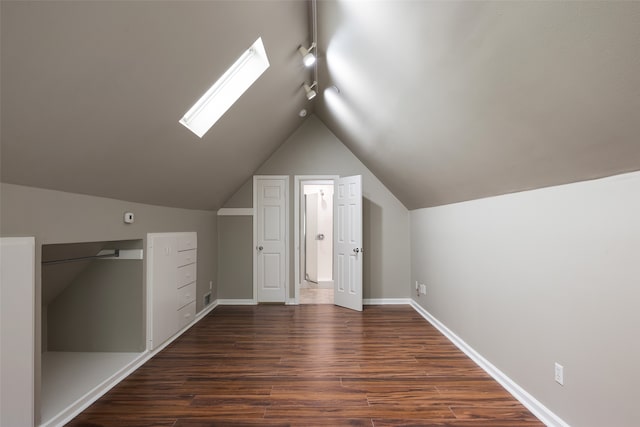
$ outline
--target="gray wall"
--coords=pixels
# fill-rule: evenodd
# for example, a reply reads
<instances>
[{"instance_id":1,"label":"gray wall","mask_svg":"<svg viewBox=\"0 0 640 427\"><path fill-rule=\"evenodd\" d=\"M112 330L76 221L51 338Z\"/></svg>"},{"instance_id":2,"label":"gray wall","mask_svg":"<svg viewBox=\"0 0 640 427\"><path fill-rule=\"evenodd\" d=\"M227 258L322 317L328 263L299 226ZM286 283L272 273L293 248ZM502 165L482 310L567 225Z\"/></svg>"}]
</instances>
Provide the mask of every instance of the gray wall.
<instances>
[{"instance_id":1,"label":"gray wall","mask_svg":"<svg viewBox=\"0 0 640 427\"><path fill-rule=\"evenodd\" d=\"M41 317L41 249L43 244L87 242L140 239L144 240L146 248L146 234L150 232L169 232L194 231L198 233L197 309L201 311L203 296L208 290L210 280L214 282L212 301L216 298L215 280L217 273L217 245L216 212L162 207L111 199L36 188L3 183L0 183L0 237L34 236L36 244L36 299L35 303L36 311L36 373L36 394L40 387ZM123 224L123 212L131 211L136 214L135 224ZM146 279L146 262L143 274L143 286ZM39 395L36 395L36 408L39 408Z\"/></svg>"},{"instance_id":2,"label":"gray wall","mask_svg":"<svg viewBox=\"0 0 640 427\"><path fill-rule=\"evenodd\" d=\"M219 257L218 266L218 296L222 299L253 299L252 268L253 245L252 224L252 216L218 216Z\"/></svg>"},{"instance_id":3,"label":"gray wall","mask_svg":"<svg viewBox=\"0 0 640 427\"><path fill-rule=\"evenodd\" d=\"M637 409L637 385L640 381L638 328L640 324L640 172L608 178L432 208L411 211L411 279L426 283L427 293L416 301L523 388L572 426L640 426L640 415ZM554 361L564 366L565 386L554 383Z\"/></svg>"},{"instance_id":4,"label":"gray wall","mask_svg":"<svg viewBox=\"0 0 640 427\"><path fill-rule=\"evenodd\" d=\"M2 183L0 203L0 236L35 236L36 240L37 285L39 290L41 250L42 244L85 242L96 242L120 240L142 239L146 243L146 234L152 232L171 232L194 231L198 234L197 311L202 310L203 296L209 290L209 280L215 282L217 274L217 224L215 211L202 211L156 206L111 199ZM123 213L131 210L135 215L135 222L131 224L124 224ZM214 285L212 300L216 298Z\"/></svg>"},{"instance_id":5,"label":"gray wall","mask_svg":"<svg viewBox=\"0 0 640 427\"><path fill-rule=\"evenodd\" d=\"M294 295L294 197L294 175L363 175L363 210L364 222L363 233L365 253L364 257L363 290L364 298L405 298L409 296L408 284L410 267L409 248L409 216L406 208L342 143L317 117L312 114L300 127L254 174L259 175L290 175L290 298ZM228 236L244 235L246 240L244 246L252 248L252 235L251 224L235 224L233 230L220 236L220 254L228 247L239 243L227 241ZM224 207L252 207L252 181L247 181L234 195ZM252 271L252 251L246 257L229 260L223 260L238 263L232 269ZM221 285L221 289L229 289L231 285ZM232 298L220 293L219 298ZM237 280L226 276L225 280ZM249 232L245 229L240 227L249 227ZM252 293L251 287L247 292Z\"/></svg>"},{"instance_id":6,"label":"gray wall","mask_svg":"<svg viewBox=\"0 0 640 427\"><path fill-rule=\"evenodd\" d=\"M112 352L142 352L146 349L145 334L143 287L143 260L93 260L49 305L47 311L47 328L48 334L46 343L48 351L76 351L85 352L89 351ZM70 264L55 264L43 268L43 285L47 284L45 270L53 270Z\"/></svg>"}]
</instances>

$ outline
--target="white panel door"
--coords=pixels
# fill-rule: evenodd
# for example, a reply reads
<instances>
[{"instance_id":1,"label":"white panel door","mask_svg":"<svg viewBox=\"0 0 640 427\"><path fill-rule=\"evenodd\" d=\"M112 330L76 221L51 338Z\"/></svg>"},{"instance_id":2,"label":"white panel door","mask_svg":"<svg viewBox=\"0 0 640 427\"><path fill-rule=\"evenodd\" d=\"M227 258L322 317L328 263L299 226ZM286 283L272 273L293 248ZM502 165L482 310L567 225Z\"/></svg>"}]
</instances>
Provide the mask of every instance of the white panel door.
<instances>
[{"instance_id":1,"label":"white panel door","mask_svg":"<svg viewBox=\"0 0 640 427\"><path fill-rule=\"evenodd\" d=\"M287 221L287 188L288 178L257 178L256 184L256 246L255 250L256 260L257 302L285 302L286 295L287 273L286 269Z\"/></svg>"},{"instance_id":2,"label":"white panel door","mask_svg":"<svg viewBox=\"0 0 640 427\"><path fill-rule=\"evenodd\" d=\"M334 193L334 304L362 312L362 273L363 269L362 238L362 180L361 175L336 179Z\"/></svg>"},{"instance_id":3,"label":"white panel door","mask_svg":"<svg viewBox=\"0 0 640 427\"><path fill-rule=\"evenodd\" d=\"M0 238L0 408L0 426L14 426L29 427L34 425L34 364L35 348L34 344L35 314L34 310L35 292L35 240L32 236L23 238Z\"/></svg>"}]
</instances>

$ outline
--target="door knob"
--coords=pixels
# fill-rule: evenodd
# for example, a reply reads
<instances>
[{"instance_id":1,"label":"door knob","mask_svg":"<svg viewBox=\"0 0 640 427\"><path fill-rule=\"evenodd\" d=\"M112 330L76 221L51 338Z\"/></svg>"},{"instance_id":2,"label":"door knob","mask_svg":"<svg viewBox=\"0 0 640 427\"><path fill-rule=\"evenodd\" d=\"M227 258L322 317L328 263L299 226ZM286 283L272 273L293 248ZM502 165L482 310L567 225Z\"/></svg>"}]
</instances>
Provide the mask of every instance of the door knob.
<instances>
[{"instance_id":1,"label":"door knob","mask_svg":"<svg viewBox=\"0 0 640 427\"><path fill-rule=\"evenodd\" d=\"M359 248L355 248L354 247L353 252L358 253L360 252L360 249Z\"/></svg>"},{"instance_id":2,"label":"door knob","mask_svg":"<svg viewBox=\"0 0 640 427\"><path fill-rule=\"evenodd\" d=\"M263 250L263 246L257 246L256 248L257 250L262 251Z\"/></svg>"}]
</instances>

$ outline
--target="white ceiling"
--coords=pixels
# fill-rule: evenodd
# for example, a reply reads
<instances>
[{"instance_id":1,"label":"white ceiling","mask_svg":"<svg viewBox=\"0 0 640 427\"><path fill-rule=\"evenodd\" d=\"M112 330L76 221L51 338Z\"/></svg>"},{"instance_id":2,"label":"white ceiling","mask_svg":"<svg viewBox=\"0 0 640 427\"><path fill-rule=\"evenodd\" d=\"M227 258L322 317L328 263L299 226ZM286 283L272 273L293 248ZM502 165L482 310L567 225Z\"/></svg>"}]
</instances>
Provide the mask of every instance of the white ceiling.
<instances>
[{"instance_id":1,"label":"white ceiling","mask_svg":"<svg viewBox=\"0 0 640 427\"><path fill-rule=\"evenodd\" d=\"M336 85L341 91L317 96L316 114L410 209L587 179L640 169L640 2L506 2L346 1L318 1L320 89ZM297 111L315 106L307 103L300 85L312 76L302 65L296 47L309 42L309 5L302 1L2 1L1 6L1 181L154 204L216 210L302 122ZM177 122L187 109L258 36L262 36L272 66L201 140Z\"/></svg>"}]
</instances>

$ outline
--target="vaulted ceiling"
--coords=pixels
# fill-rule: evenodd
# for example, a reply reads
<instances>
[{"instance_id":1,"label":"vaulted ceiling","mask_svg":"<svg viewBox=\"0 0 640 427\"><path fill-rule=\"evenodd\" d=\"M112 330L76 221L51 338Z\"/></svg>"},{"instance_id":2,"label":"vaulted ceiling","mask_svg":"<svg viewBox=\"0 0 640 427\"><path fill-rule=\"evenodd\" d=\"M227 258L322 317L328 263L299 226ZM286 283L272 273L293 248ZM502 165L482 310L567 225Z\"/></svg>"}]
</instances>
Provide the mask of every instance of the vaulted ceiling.
<instances>
[{"instance_id":1,"label":"vaulted ceiling","mask_svg":"<svg viewBox=\"0 0 640 427\"><path fill-rule=\"evenodd\" d=\"M301 63L296 47L310 42L309 4L301 1L89 1L2 1L1 6L1 181L162 205L216 210L304 120L297 113L304 108L313 112L370 168L409 209L430 206L599 177L640 169L640 2L542 2L318 1L320 95L309 104L300 86L312 76ZM201 140L177 122L186 110L258 36L262 36L272 66Z\"/></svg>"}]
</instances>

